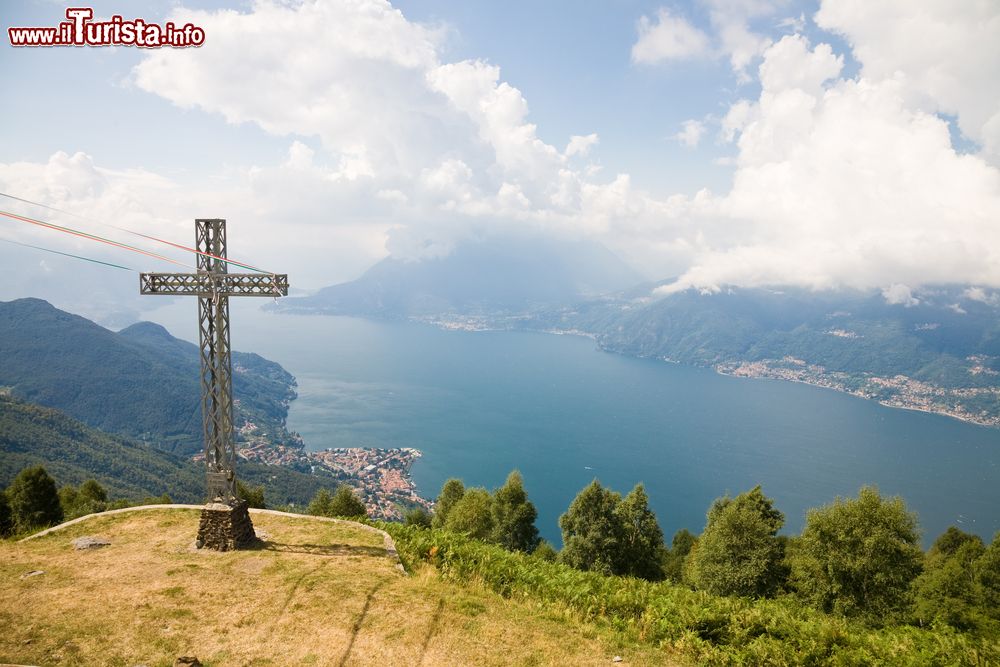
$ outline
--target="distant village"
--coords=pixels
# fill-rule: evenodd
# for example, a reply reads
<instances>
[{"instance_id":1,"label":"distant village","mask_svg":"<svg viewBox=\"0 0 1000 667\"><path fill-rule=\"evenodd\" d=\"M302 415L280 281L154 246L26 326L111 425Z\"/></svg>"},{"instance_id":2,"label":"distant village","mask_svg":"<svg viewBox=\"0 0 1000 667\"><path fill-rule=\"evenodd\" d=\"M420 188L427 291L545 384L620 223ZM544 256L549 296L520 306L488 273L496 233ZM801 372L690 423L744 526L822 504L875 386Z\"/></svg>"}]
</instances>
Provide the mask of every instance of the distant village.
<instances>
[{"instance_id":1,"label":"distant village","mask_svg":"<svg viewBox=\"0 0 1000 667\"><path fill-rule=\"evenodd\" d=\"M793 357L786 357L780 360L766 360L750 362L736 362L717 365L714 369L721 374L743 377L778 379L798 382L829 388L876 401L886 406L930 412L985 426L1000 426L1000 417L969 407L970 400L985 398L995 401L1000 400L1000 387L977 387L945 388L901 375L890 377L866 376L860 377L842 372L830 371L822 366L811 364ZM968 360L974 364L969 370L970 374L991 373L977 358L971 356Z\"/></svg>"},{"instance_id":2,"label":"distant village","mask_svg":"<svg viewBox=\"0 0 1000 667\"><path fill-rule=\"evenodd\" d=\"M341 483L351 485L365 504L370 517L398 521L407 509L414 507L432 508L432 502L418 495L410 474L411 467L422 452L413 448L330 448L313 452L306 451L300 438L296 438L296 446L276 444L252 421L248 421L237 429L237 453L241 459L272 465L281 465L301 472L331 477L331 489ZM204 454L198 454L195 459L202 459Z\"/></svg>"}]
</instances>

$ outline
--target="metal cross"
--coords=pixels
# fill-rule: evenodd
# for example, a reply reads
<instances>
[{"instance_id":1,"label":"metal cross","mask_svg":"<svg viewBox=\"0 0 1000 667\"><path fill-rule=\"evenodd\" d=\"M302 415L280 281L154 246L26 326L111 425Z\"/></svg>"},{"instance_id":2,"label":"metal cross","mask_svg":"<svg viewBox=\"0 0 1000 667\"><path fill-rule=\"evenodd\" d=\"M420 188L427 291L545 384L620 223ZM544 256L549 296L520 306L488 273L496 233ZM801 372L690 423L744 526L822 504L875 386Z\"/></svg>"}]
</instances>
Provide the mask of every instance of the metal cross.
<instances>
[{"instance_id":1,"label":"metal cross","mask_svg":"<svg viewBox=\"0 0 1000 667\"><path fill-rule=\"evenodd\" d=\"M144 295L192 295L198 297L201 381L201 397L207 478L208 502L219 501L232 505L237 498L235 469L236 455L233 433L233 411L229 311L228 296L248 296L271 297L286 296L288 291L287 274L229 274L227 268L226 220L222 219L196 219L197 273L140 273L140 293Z\"/></svg>"}]
</instances>

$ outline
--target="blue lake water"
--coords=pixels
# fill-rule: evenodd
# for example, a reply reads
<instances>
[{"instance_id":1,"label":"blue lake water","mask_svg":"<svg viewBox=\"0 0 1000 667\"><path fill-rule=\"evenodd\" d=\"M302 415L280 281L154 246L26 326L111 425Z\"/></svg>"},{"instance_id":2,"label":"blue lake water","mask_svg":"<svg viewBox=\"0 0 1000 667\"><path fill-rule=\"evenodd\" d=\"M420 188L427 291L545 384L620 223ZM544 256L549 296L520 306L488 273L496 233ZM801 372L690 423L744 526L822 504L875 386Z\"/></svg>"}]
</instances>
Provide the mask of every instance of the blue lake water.
<instances>
[{"instance_id":1,"label":"blue lake water","mask_svg":"<svg viewBox=\"0 0 1000 667\"><path fill-rule=\"evenodd\" d=\"M539 512L538 526L543 536L559 545L558 517L579 490L594 478L623 493L642 481L667 537L683 526L700 533L710 501L727 492L735 494L759 484L786 515L786 532L799 532L804 522L805 510L857 492L863 484L877 484L883 493L901 495L919 516L926 545L951 523L989 539L1000 525L1000 430L970 425L946 417L890 408L834 391L781 381L721 377L713 371L603 353L587 338L541 334L443 331L426 325L376 322L356 318L271 315L244 304L233 304L233 348L258 353L281 364L299 379L299 396L290 410L289 427L301 433L310 449L341 446L416 447L425 454L412 471L421 494L433 498L447 477L460 477L468 485L495 488L517 467ZM196 333L194 303L172 305L146 315L189 341Z\"/></svg>"}]
</instances>

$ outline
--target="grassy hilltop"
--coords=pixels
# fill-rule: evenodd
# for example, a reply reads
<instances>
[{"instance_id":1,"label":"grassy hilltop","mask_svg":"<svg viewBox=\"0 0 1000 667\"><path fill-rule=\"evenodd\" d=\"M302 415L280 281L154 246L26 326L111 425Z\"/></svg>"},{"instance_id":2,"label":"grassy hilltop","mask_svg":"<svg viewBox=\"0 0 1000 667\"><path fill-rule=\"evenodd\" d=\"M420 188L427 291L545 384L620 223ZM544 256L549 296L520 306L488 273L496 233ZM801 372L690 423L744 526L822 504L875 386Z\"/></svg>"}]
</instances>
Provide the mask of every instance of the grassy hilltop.
<instances>
[{"instance_id":1,"label":"grassy hilltop","mask_svg":"<svg viewBox=\"0 0 1000 667\"><path fill-rule=\"evenodd\" d=\"M24 543L0 542L0 627L0 662L27 664L171 665L179 655L196 655L205 665L577 665L610 664L617 654L629 665L674 664L670 655L647 645L629 643L602 622L582 620L568 609L527 599L506 599L479 584L445 581L431 567L418 567L410 576L401 573L384 548L382 535L355 524L326 522L312 518L254 513L255 527L269 536L264 549L225 553L194 550L192 544L198 521L198 511L162 509L96 517ZM76 551L70 541L82 535L101 536L112 543L101 549Z\"/></svg>"}]
</instances>

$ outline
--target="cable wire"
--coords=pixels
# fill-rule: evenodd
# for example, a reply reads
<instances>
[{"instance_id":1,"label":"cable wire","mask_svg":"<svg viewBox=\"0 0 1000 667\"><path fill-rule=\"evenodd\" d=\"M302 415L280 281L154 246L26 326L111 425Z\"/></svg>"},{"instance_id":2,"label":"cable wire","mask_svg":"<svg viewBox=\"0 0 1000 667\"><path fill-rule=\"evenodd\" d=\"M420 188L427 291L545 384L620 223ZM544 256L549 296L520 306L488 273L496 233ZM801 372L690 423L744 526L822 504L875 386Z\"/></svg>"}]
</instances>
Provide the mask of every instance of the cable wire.
<instances>
[{"instance_id":1,"label":"cable wire","mask_svg":"<svg viewBox=\"0 0 1000 667\"><path fill-rule=\"evenodd\" d=\"M54 250L34 245L18 242L0 237L0 241L11 244L34 249L86 261L110 267L121 269L128 271L134 271L134 269L124 266L90 258Z\"/></svg>"},{"instance_id":2,"label":"cable wire","mask_svg":"<svg viewBox=\"0 0 1000 667\"><path fill-rule=\"evenodd\" d=\"M197 267L170 258L156 253L88 233L36 219L0 210L0 215L46 228L64 232L79 237L97 241L128 250L197 271Z\"/></svg>"},{"instance_id":3,"label":"cable wire","mask_svg":"<svg viewBox=\"0 0 1000 667\"><path fill-rule=\"evenodd\" d=\"M183 250L196 253L201 256L208 257L249 270L261 273L271 273L256 266L222 257L193 248L162 239L126 228L95 220L70 212L38 202L15 196L1 191L0 196L32 205L41 207L52 211L111 228L174 247Z\"/></svg>"}]
</instances>

